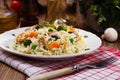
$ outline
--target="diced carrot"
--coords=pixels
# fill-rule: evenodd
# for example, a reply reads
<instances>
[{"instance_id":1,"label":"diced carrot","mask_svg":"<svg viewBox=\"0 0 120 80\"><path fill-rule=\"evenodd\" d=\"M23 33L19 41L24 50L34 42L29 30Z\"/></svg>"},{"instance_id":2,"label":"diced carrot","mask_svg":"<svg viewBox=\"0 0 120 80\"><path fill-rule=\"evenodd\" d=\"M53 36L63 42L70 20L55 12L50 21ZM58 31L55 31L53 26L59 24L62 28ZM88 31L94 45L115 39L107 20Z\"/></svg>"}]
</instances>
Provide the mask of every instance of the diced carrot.
<instances>
[{"instance_id":1,"label":"diced carrot","mask_svg":"<svg viewBox=\"0 0 120 80\"><path fill-rule=\"evenodd\" d=\"M68 26L68 30L73 31L76 29L70 26L69 28Z\"/></svg>"},{"instance_id":2,"label":"diced carrot","mask_svg":"<svg viewBox=\"0 0 120 80\"><path fill-rule=\"evenodd\" d=\"M30 32L29 37L32 38L34 37L35 39L37 36L36 32Z\"/></svg>"},{"instance_id":3,"label":"diced carrot","mask_svg":"<svg viewBox=\"0 0 120 80\"><path fill-rule=\"evenodd\" d=\"M52 42L49 46L50 50L53 50L53 48L59 48L60 47L60 43L58 42Z\"/></svg>"}]
</instances>

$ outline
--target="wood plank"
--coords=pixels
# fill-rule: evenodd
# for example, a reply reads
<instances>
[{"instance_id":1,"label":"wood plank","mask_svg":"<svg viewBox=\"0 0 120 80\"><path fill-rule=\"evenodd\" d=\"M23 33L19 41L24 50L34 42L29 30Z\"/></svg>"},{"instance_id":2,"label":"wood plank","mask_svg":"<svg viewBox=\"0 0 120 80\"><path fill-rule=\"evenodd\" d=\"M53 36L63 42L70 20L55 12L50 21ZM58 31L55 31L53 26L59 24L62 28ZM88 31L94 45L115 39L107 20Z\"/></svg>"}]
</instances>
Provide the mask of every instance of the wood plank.
<instances>
[{"instance_id":1,"label":"wood plank","mask_svg":"<svg viewBox=\"0 0 120 80\"><path fill-rule=\"evenodd\" d=\"M0 63L0 80L25 80L26 79L26 75L25 75L22 73L16 70L5 64L1 62Z\"/></svg>"},{"instance_id":2,"label":"wood plank","mask_svg":"<svg viewBox=\"0 0 120 80\"><path fill-rule=\"evenodd\" d=\"M120 37L117 41L113 42L109 42L105 40L102 41L102 45L107 47L119 49L120 51L120 43L119 39L120 41Z\"/></svg>"}]
</instances>

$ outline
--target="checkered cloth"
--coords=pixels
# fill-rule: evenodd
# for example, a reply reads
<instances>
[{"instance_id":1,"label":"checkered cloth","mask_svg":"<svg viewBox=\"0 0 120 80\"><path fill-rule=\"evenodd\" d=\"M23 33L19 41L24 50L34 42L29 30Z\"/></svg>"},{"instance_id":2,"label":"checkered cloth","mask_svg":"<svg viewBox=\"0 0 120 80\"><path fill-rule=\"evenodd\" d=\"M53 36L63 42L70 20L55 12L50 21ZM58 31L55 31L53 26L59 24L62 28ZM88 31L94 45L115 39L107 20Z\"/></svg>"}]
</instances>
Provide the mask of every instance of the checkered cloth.
<instances>
[{"instance_id":1,"label":"checkered cloth","mask_svg":"<svg viewBox=\"0 0 120 80\"><path fill-rule=\"evenodd\" d=\"M114 57L118 58L118 60L114 63L104 68L98 69L84 69L69 75L61 77L54 79L55 80L120 80L120 50L117 50L113 48L109 48L102 46L101 47L93 52L91 52L91 54L78 57L77 57L73 59L66 60L60 61L41 61L29 60L22 57L12 55L7 53L8 52L2 51L0 48L0 61L1 61L9 65L10 66L11 66L17 70L18 70L24 73L29 76L37 75L51 71L52 71L63 68L65 67L74 65L79 64L92 63L96 62L101 61L107 58Z\"/></svg>"}]
</instances>

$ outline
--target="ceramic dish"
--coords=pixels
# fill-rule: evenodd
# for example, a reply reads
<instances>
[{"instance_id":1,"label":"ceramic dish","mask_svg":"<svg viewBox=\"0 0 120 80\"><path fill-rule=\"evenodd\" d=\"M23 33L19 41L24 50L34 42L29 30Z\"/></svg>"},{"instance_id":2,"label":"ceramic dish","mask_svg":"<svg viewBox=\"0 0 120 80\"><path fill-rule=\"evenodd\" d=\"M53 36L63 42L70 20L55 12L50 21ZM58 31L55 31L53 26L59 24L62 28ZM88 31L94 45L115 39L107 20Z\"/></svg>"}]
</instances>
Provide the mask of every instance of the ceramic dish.
<instances>
[{"instance_id":1,"label":"ceramic dish","mask_svg":"<svg viewBox=\"0 0 120 80\"><path fill-rule=\"evenodd\" d=\"M83 36L87 47L86 50L78 53L66 55L56 56L43 56L39 55L41 56L38 55L24 54L14 50L12 47L12 44L15 39L15 36L22 32L27 28L29 27L23 27L25 28L20 28L12 30L5 32L0 35L0 47L4 50L13 54L18 55L24 57L35 59L46 60L62 60L70 58L72 58L83 55L90 54L90 52L95 50L101 46L102 42L100 38L94 34L90 32L80 29L78 29L79 33Z\"/></svg>"}]
</instances>

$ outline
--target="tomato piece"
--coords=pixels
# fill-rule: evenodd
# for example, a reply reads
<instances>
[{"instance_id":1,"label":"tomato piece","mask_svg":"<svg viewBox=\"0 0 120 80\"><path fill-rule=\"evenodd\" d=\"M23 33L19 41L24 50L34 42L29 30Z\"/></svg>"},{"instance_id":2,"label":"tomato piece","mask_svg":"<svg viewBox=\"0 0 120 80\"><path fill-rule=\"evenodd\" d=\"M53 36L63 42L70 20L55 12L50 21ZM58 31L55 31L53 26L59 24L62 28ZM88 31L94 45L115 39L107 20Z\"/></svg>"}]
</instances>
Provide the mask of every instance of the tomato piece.
<instances>
[{"instance_id":1,"label":"tomato piece","mask_svg":"<svg viewBox=\"0 0 120 80\"><path fill-rule=\"evenodd\" d=\"M10 4L10 8L11 8L17 12L19 15L22 8L22 2L18 0L12 0Z\"/></svg>"}]
</instances>

